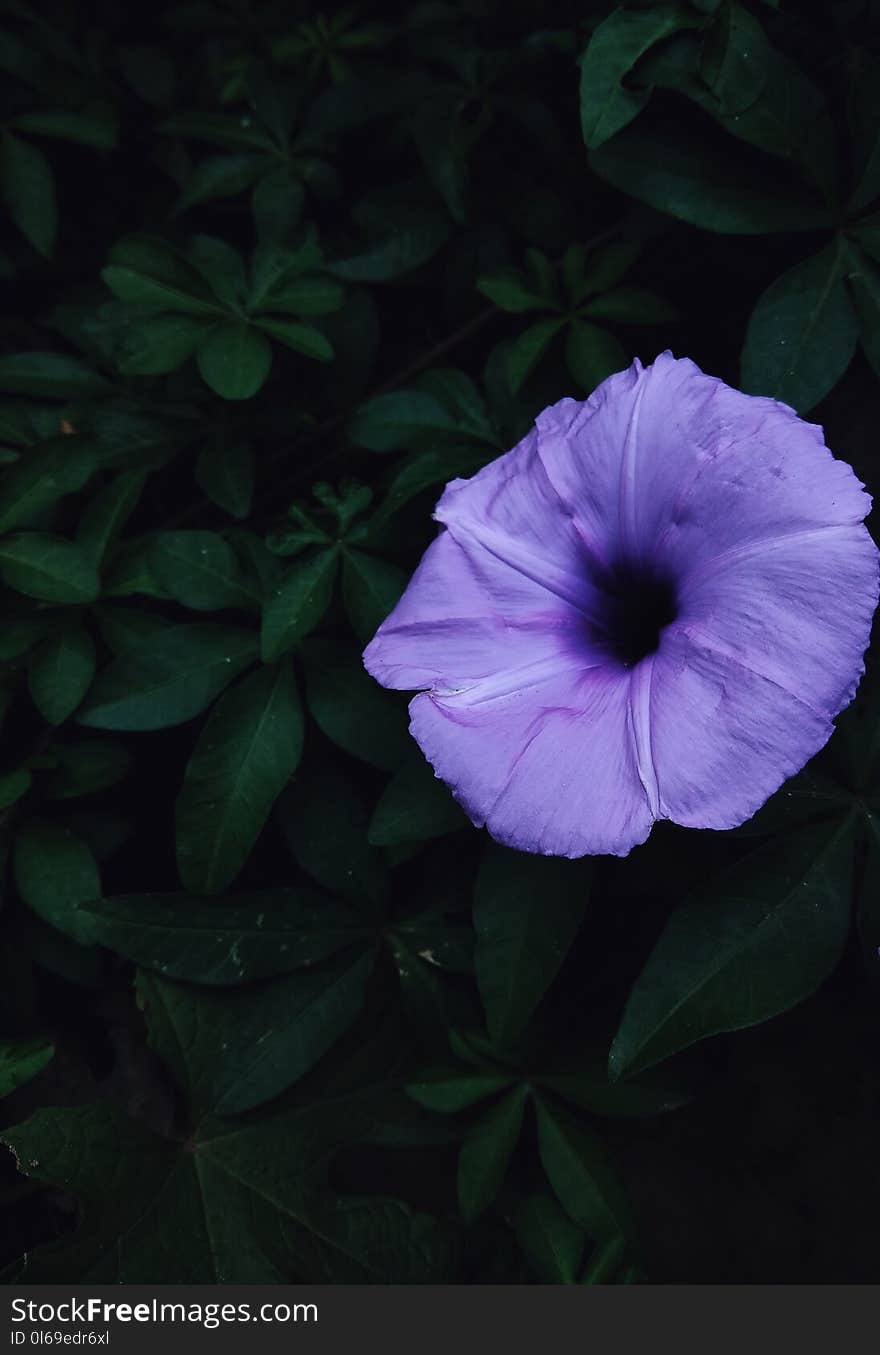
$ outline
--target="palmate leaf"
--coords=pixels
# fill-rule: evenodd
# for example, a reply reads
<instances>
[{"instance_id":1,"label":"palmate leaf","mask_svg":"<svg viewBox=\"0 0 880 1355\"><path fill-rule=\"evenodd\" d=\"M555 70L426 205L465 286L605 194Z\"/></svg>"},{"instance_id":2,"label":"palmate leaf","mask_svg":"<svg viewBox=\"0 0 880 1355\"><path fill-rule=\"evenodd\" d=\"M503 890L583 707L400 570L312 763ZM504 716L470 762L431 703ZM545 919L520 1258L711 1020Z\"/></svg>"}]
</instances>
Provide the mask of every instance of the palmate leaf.
<instances>
[{"instance_id":1,"label":"palmate leaf","mask_svg":"<svg viewBox=\"0 0 880 1355\"><path fill-rule=\"evenodd\" d=\"M751 393L769 395L805 414L829 392L844 373L854 355L859 335L858 315L845 283L850 264L849 248L842 239L780 276L761 296L750 319L742 357L742 388Z\"/></svg>"},{"instance_id":2,"label":"palmate leaf","mask_svg":"<svg viewBox=\"0 0 880 1355\"><path fill-rule=\"evenodd\" d=\"M225 693L212 711L189 760L175 808L177 862L182 884L193 893L216 893L226 888L247 860L275 802L296 769L302 749L303 719L294 673L288 661L256 671Z\"/></svg>"},{"instance_id":3,"label":"palmate leaf","mask_svg":"<svg viewBox=\"0 0 880 1355\"><path fill-rule=\"evenodd\" d=\"M368 931L346 907L331 897L308 888L298 887L231 895L221 899L185 894L150 894L115 896L83 903L76 909L85 930L93 940L147 969L151 969L168 978L208 985L229 986L250 983L317 964L349 946L368 941Z\"/></svg>"},{"instance_id":4,"label":"palmate leaf","mask_svg":"<svg viewBox=\"0 0 880 1355\"><path fill-rule=\"evenodd\" d=\"M578 862L524 855L491 845L486 851L477 881L474 899L475 953L476 973L490 1034L500 1046L516 1038L526 1026L534 1010L555 977L580 926L588 900L590 884L589 868Z\"/></svg>"},{"instance_id":5,"label":"palmate leaf","mask_svg":"<svg viewBox=\"0 0 880 1355\"><path fill-rule=\"evenodd\" d=\"M630 995L608 1062L613 1078L644 1069L710 1035L749 1027L783 1012L810 995L828 977L840 958L850 926L854 820L852 813L782 836L757 850L676 908Z\"/></svg>"},{"instance_id":6,"label":"palmate leaf","mask_svg":"<svg viewBox=\"0 0 880 1355\"><path fill-rule=\"evenodd\" d=\"M83 1209L82 1225L72 1239L28 1253L19 1280L30 1283L282 1283L296 1280L335 1283L442 1282L449 1270L448 1245L433 1221L395 1200L333 1195L323 1184L333 1153L346 1143L368 1140L373 1130L370 1094L360 1093L303 1108L278 1109L244 1125L210 1119L202 1121L186 1143L159 1138L107 1104L42 1111L2 1136L26 1174L78 1196Z\"/></svg>"}]
</instances>

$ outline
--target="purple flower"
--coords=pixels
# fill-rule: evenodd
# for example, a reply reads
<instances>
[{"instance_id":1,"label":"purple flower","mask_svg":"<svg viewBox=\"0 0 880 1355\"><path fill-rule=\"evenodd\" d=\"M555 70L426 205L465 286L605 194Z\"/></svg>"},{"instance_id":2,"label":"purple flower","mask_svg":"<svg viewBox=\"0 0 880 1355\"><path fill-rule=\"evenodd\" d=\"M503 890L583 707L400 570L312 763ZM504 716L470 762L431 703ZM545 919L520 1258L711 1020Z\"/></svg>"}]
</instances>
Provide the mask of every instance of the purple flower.
<instances>
[{"instance_id":1,"label":"purple flower","mask_svg":"<svg viewBox=\"0 0 880 1355\"><path fill-rule=\"evenodd\" d=\"M366 669L386 687L424 690L411 702L411 733L476 824L510 847L547 855L627 854L662 817L689 827L727 829L745 821L830 738L833 719L856 693L878 594L878 553L862 521L871 503L851 469L826 449L821 430L772 399L747 396L702 373L693 362L664 353L647 369L638 362L605 381L585 403L566 398L543 412L524 440L469 479L449 483L434 514L445 528L430 546L399 603L365 651Z\"/></svg>"}]
</instances>

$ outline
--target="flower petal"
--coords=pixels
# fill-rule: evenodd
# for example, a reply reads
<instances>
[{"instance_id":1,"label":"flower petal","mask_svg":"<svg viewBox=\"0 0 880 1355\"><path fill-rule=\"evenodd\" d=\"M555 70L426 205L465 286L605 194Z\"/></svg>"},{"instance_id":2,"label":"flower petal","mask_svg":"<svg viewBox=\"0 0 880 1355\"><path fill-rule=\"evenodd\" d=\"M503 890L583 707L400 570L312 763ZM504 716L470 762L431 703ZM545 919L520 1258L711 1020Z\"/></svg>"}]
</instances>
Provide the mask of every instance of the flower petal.
<instances>
[{"instance_id":1,"label":"flower petal","mask_svg":"<svg viewBox=\"0 0 880 1355\"><path fill-rule=\"evenodd\" d=\"M629 673L609 666L558 675L527 691L466 705L466 697L448 699L429 694L418 695L411 704L411 731L440 777L448 783L477 827L485 825L495 840L519 850L572 857L602 853L625 855L648 836L653 820L639 775L630 727Z\"/></svg>"},{"instance_id":2,"label":"flower petal","mask_svg":"<svg viewBox=\"0 0 880 1355\"><path fill-rule=\"evenodd\" d=\"M751 817L773 792L823 746L833 731L832 719L733 655L710 648L698 633L689 633L685 626L671 628L654 658L650 706L651 751L661 814L682 826L719 829L733 828Z\"/></svg>"},{"instance_id":3,"label":"flower petal","mask_svg":"<svg viewBox=\"0 0 880 1355\"><path fill-rule=\"evenodd\" d=\"M866 529L862 525L833 527L791 534L768 543L734 549L691 573L680 590L681 623L689 633L720 654L728 656L771 680L826 716L834 716L852 699L861 673L878 597L878 552Z\"/></svg>"}]
</instances>

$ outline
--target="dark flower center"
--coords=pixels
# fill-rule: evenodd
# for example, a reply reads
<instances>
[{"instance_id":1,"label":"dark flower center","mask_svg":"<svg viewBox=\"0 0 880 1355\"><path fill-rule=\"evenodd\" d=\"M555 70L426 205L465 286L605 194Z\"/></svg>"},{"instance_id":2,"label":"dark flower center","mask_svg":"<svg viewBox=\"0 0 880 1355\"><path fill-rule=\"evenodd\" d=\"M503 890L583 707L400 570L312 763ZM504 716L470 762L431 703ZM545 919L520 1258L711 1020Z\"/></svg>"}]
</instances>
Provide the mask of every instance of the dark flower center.
<instances>
[{"instance_id":1,"label":"dark flower center","mask_svg":"<svg viewBox=\"0 0 880 1355\"><path fill-rule=\"evenodd\" d=\"M654 565L639 561L621 560L593 576L602 596L601 611L596 621L604 642L617 660L630 668L658 650L663 630L675 620L678 612L677 592L674 580Z\"/></svg>"}]
</instances>

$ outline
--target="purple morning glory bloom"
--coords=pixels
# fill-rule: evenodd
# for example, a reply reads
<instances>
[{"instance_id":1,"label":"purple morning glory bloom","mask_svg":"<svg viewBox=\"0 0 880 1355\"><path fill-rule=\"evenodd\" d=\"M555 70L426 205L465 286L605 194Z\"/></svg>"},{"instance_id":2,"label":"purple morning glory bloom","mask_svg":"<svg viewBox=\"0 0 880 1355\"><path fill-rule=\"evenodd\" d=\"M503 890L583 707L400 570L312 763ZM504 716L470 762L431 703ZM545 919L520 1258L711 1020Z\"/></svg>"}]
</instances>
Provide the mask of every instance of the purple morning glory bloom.
<instances>
[{"instance_id":1,"label":"purple morning glory bloom","mask_svg":"<svg viewBox=\"0 0 880 1355\"><path fill-rule=\"evenodd\" d=\"M856 693L878 594L878 553L862 521L871 503L853 472L824 446L822 431L772 399L746 396L666 352L646 369L639 362L606 380L585 403L566 398L543 412L523 441L468 480L453 480L434 513L444 528L424 556L404 595L365 651L366 669L386 687L424 690L411 702L411 733L476 824L513 849L573 857L600 853L627 854L662 817L690 827L726 829L740 824L827 742L837 715Z\"/></svg>"}]
</instances>

